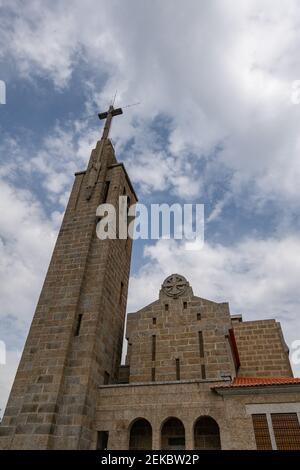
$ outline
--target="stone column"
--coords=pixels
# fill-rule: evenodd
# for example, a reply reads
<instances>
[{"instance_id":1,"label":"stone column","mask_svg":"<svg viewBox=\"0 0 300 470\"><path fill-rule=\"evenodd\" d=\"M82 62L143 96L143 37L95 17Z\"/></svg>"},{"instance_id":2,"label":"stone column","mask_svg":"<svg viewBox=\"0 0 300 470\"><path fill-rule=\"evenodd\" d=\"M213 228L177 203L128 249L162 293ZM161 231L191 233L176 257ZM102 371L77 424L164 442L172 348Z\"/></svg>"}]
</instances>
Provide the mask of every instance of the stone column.
<instances>
[{"instance_id":1,"label":"stone column","mask_svg":"<svg viewBox=\"0 0 300 470\"><path fill-rule=\"evenodd\" d=\"M154 423L154 424L152 427L152 449L155 450L160 450L161 446L161 438L160 433L161 435L160 427L160 423Z\"/></svg>"},{"instance_id":2,"label":"stone column","mask_svg":"<svg viewBox=\"0 0 300 470\"><path fill-rule=\"evenodd\" d=\"M185 434L186 450L193 450L194 448L194 441L193 428L193 424L192 422L189 422L185 423Z\"/></svg>"}]
</instances>

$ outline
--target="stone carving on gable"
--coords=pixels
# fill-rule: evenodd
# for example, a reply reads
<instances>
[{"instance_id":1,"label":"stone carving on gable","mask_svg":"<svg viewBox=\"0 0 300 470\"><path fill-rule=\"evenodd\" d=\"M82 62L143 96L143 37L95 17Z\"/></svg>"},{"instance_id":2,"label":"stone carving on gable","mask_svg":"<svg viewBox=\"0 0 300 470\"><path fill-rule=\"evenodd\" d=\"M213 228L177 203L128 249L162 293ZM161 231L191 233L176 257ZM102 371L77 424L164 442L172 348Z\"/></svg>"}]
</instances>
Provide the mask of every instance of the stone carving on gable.
<instances>
[{"instance_id":1,"label":"stone carving on gable","mask_svg":"<svg viewBox=\"0 0 300 470\"><path fill-rule=\"evenodd\" d=\"M183 295L189 285L187 281L183 276L177 274L173 274L169 276L168 276L163 283L162 288L165 294L171 297L177 298L179 296Z\"/></svg>"}]
</instances>

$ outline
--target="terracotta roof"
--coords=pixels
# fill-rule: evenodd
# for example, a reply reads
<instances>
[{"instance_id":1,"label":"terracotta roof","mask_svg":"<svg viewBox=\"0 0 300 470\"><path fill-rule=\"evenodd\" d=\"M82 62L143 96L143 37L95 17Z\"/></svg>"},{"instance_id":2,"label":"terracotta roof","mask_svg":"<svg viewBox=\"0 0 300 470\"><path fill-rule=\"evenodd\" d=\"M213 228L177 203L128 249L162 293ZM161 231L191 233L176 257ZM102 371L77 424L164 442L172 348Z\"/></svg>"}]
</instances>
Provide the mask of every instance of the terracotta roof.
<instances>
[{"instance_id":1,"label":"terracotta roof","mask_svg":"<svg viewBox=\"0 0 300 470\"><path fill-rule=\"evenodd\" d=\"M300 384L300 378L288 377L235 377L232 382L227 385L222 385L214 387L215 388L252 387L260 386L279 385Z\"/></svg>"},{"instance_id":2,"label":"terracotta roof","mask_svg":"<svg viewBox=\"0 0 300 470\"><path fill-rule=\"evenodd\" d=\"M236 377L233 381L232 386L236 387L247 386L272 385L293 384L300 383L300 378L288 377Z\"/></svg>"}]
</instances>

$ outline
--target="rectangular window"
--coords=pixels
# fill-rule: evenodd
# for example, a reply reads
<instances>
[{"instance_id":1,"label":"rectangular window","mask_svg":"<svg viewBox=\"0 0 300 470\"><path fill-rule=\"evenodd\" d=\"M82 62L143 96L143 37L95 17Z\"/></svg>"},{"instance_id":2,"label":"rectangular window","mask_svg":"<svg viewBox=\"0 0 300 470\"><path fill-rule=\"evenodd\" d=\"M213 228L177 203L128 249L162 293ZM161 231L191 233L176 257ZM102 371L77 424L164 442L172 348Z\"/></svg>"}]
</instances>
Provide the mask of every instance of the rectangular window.
<instances>
[{"instance_id":1,"label":"rectangular window","mask_svg":"<svg viewBox=\"0 0 300 470\"><path fill-rule=\"evenodd\" d=\"M187 301L183 302L183 308L186 309L187 309L187 302L185 302Z\"/></svg>"},{"instance_id":2,"label":"rectangular window","mask_svg":"<svg viewBox=\"0 0 300 470\"><path fill-rule=\"evenodd\" d=\"M104 380L103 384L105 385L109 384L110 379L110 375L106 370L104 373Z\"/></svg>"},{"instance_id":3,"label":"rectangular window","mask_svg":"<svg viewBox=\"0 0 300 470\"><path fill-rule=\"evenodd\" d=\"M204 357L204 350L203 335L202 331L199 331L198 333L199 347L199 351L200 357Z\"/></svg>"},{"instance_id":4,"label":"rectangular window","mask_svg":"<svg viewBox=\"0 0 300 470\"><path fill-rule=\"evenodd\" d=\"M200 321L201 319L201 313L197 313L197 320Z\"/></svg>"},{"instance_id":5,"label":"rectangular window","mask_svg":"<svg viewBox=\"0 0 300 470\"><path fill-rule=\"evenodd\" d=\"M180 380L180 361L177 357L176 362L176 380Z\"/></svg>"},{"instance_id":6,"label":"rectangular window","mask_svg":"<svg viewBox=\"0 0 300 470\"><path fill-rule=\"evenodd\" d=\"M104 188L103 199L103 203L107 202L109 190L110 185L110 181L105 181Z\"/></svg>"},{"instance_id":7,"label":"rectangular window","mask_svg":"<svg viewBox=\"0 0 300 470\"><path fill-rule=\"evenodd\" d=\"M123 192L123 196L126 196L127 200L127 217L129 212L131 201L130 197L126 194L126 189L124 186Z\"/></svg>"},{"instance_id":8,"label":"rectangular window","mask_svg":"<svg viewBox=\"0 0 300 470\"><path fill-rule=\"evenodd\" d=\"M156 326L156 319L154 316L152 320L154 326L155 324Z\"/></svg>"},{"instance_id":9,"label":"rectangular window","mask_svg":"<svg viewBox=\"0 0 300 470\"><path fill-rule=\"evenodd\" d=\"M169 305L167 304L165 304L165 311L168 311L169 309Z\"/></svg>"},{"instance_id":10,"label":"rectangular window","mask_svg":"<svg viewBox=\"0 0 300 470\"><path fill-rule=\"evenodd\" d=\"M271 415L272 425L275 437L277 449L280 450L300 450L300 428L297 413L275 413Z\"/></svg>"},{"instance_id":11,"label":"rectangular window","mask_svg":"<svg viewBox=\"0 0 300 470\"><path fill-rule=\"evenodd\" d=\"M97 445L96 449L99 450L107 450L109 432L107 431L98 431L97 434Z\"/></svg>"},{"instance_id":12,"label":"rectangular window","mask_svg":"<svg viewBox=\"0 0 300 470\"><path fill-rule=\"evenodd\" d=\"M266 414L254 414L253 416L252 414L252 419L255 437L256 442L257 450L272 450L272 446L269 432L267 419Z\"/></svg>"},{"instance_id":13,"label":"rectangular window","mask_svg":"<svg viewBox=\"0 0 300 470\"><path fill-rule=\"evenodd\" d=\"M153 367L151 371L151 379L154 383L155 379L155 368Z\"/></svg>"},{"instance_id":14,"label":"rectangular window","mask_svg":"<svg viewBox=\"0 0 300 470\"><path fill-rule=\"evenodd\" d=\"M75 332L75 336L79 336L81 325L83 314L79 314L77 319L77 323Z\"/></svg>"},{"instance_id":15,"label":"rectangular window","mask_svg":"<svg viewBox=\"0 0 300 470\"><path fill-rule=\"evenodd\" d=\"M206 371L205 366L203 363L201 366L201 375L202 379L206 379Z\"/></svg>"},{"instance_id":16,"label":"rectangular window","mask_svg":"<svg viewBox=\"0 0 300 470\"><path fill-rule=\"evenodd\" d=\"M155 361L156 355L156 336L154 335L152 335L152 361Z\"/></svg>"},{"instance_id":17,"label":"rectangular window","mask_svg":"<svg viewBox=\"0 0 300 470\"><path fill-rule=\"evenodd\" d=\"M123 282L121 282L120 290L119 303L120 305L122 302L123 294L124 286Z\"/></svg>"}]
</instances>

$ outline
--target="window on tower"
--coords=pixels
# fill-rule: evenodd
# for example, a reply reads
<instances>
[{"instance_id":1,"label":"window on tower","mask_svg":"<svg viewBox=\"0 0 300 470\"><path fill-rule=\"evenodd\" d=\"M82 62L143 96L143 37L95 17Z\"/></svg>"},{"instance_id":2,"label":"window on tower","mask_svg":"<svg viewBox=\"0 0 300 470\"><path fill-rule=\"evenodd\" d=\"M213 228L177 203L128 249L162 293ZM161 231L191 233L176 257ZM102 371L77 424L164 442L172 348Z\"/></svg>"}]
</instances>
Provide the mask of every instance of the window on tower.
<instances>
[{"instance_id":1,"label":"window on tower","mask_svg":"<svg viewBox=\"0 0 300 470\"><path fill-rule=\"evenodd\" d=\"M156 335L152 335L152 361L155 361L156 357Z\"/></svg>"},{"instance_id":2,"label":"window on tower","mask_svg":"<svg viewBox=\"0 0 300 470\"><path fill-rule=\"evenodd\" d=\"M105 181L104 188L103 201L104 203L107 202L109 190L110 185L110 181Z\"/></svg>"},{"instance_id":3,"label":"window on tower","mask_svg":"<svg viewBox=\"0 0 300 470\"><path fill-rule=\"evenodd\" d=\"M106 370L104 373L104 378L103 383L104 385L108 385L110 381L110 375Z\"/></svg>"},{"instance_id":4,"label":"window on tower","mask_svg":"<svg viewBox=\"0 0 300 470\"><path fill-rule=\"evenodd\" d=\"M204 357L204 350L203 335L202 331L199 331L198 334L199 347L199 351L200 357Z\"/></svg>"},{"instance_id":5,"label":"window on tower","mask_svg":"<svg viewBox=\"0 0 300 470\"><path fill-rule=\"evenodd\" d=\"M180 361L178 357L176 360L176 380L180 380Z\"/></svg>"},{"instance_id":6,"label":"window on tower","mask_svg":"<svg viewBox=\"0 0 300 470\"><path fill-rule=\"evenodd\" d=\"M77 319L77 323L75 332L75 336L79 336L80 332L81 325L82 321L83 314L79 314Z\"/></svg>"},{"instance_id":7,"label":"window on tower","mask_svg":"<svg viewBox=\"0 0 300 470\"><path fill-rule=\"evenodd\" d=\"M120 287L119 303L120 305L122 302L124 288L124 284L122 281Z\"/></svg>"}]
</instances>

